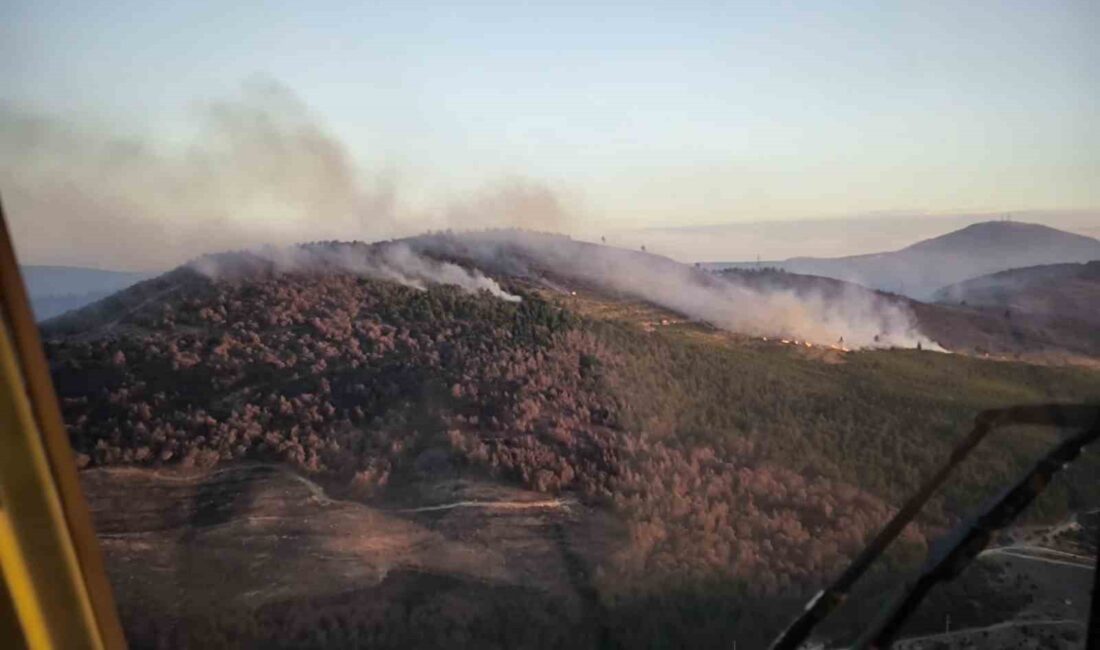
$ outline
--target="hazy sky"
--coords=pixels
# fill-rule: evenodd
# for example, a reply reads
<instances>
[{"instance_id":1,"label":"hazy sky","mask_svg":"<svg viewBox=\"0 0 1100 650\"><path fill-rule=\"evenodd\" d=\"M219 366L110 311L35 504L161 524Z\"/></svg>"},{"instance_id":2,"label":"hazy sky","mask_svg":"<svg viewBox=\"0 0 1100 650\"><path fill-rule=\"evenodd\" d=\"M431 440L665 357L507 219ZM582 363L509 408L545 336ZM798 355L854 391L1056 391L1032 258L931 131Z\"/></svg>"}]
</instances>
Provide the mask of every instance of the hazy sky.
<instances>
[{"instance_id":1,"label":"hazy sky","mask_svg":"<svg viewBox=\"0 0 1100 650\"><path fill-rule=\"evenodd\" d=\"M134 175L146 194L167 177L178 180L180 159L191 159L198 131L208 138L210 105L249 103L249 85L277 86L295 119L340 144L321 158L345 157L377 205L380 182L420 212L474 192L474 207L501 182L544 187L586 228L649 227L830 216L888 211L963 212L1039 209L1096 209L1100 201L1100 2L858 2L847 0L811 3L336 2L262 3L14 0L0 7L0 118L8 122L0 187L24 239L43 235L23 222L53 219L73 201L47 200L44 182L15 165L70 149L66 139L126 141L172 168L153 179ZM128 220L179 221L163 197L133 202ZM211 191L192 179L175 187L173 197ZM54 135L25 138L16 133L31 123ZM32 243L23 243L38 259L57 255ZM262 223L268 218L251 202L247 218ZM219 203L211 198L193 209L207 212ZM406 218L382 197L395 221ZM116 204L94 199L108 213ZM125 179L113 191L126 196Z\"/></svg>"}]
</instances>

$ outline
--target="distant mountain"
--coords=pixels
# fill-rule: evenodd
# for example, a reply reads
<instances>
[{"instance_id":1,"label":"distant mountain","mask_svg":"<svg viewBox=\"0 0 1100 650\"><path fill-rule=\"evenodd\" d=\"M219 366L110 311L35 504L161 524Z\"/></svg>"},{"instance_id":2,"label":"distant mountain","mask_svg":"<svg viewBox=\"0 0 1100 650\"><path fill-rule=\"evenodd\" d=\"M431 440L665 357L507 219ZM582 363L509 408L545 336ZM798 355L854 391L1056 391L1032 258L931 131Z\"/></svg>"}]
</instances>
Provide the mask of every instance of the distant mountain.
<instances>
[{"instance_id":1,"label":"distant mountain","mask_svg":"<svg viewBox=\"0 0 1100 650\"><path fill-rule=\"evenodd\" d=\"M1100 260L1100 240L1036 224L997 221L980 223L891 252L835 258L796 257L783 261L752 263L710 264L712 268L745 268L760 265L771 266L793 272L836 278L878 289L902 294L921 300L930 299L939 288L980 276L1014 268L1060 263L1076 263Z\"/></svg>"},{"instance_id":2,"label":"distant mountain","mask_svg":"<svg viewBox=\"0 0 1100 650\"><path fill-rule=\"evenodd\" d=\"M27 265L20 267L37 320L44 320L97 301L154 275L147 273L116 271L80 267Z\"/></svg>"}]
</instances>

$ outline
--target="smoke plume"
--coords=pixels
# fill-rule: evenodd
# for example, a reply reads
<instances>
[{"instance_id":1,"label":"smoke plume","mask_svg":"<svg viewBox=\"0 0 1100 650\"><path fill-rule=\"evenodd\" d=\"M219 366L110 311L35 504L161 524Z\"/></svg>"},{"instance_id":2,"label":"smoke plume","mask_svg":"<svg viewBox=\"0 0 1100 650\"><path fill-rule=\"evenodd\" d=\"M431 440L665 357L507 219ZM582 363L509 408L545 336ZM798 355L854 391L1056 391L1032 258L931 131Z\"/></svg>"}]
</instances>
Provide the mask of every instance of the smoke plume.
<instances>
[{"instance_id":1,"label":"smoke plume","mask_svg":"<svg viewBox=\"0 0 1100 650\"><path fill-rule=\"evenodd\" d=\"M342 272L360 276L389 281L422 290L431 284L454 285L472 294L484 291L497 298L511 302L520 302L520 297L504 291L497 282L475 269L468 269L453 263L434 259L414 252L404 241L374 245L331 242L291 247L266 247L253 252L206 255L189 263L190 268L213 280L225 280L262 271L289 273Z\"/></svg>"},{"instance_id":2,"label":"smoke plume","mask_svg":"<svg viewBox=\"0 0 1100 650\"><path fill-rule=\"evenodd\" d=\"M408 241L413 250L426 255L468 260L488 273L526 277L533 280L557 278L639 298L727 330L762 336L786 337L826 345L835 344L842 339L849 347L914 347L919 343L934 350L940 347L920 332L907 305L860 287L850 286L829 294L812 288L801 290L757 287L729 280L659 256L574 241L567 237L512 230L475 233L425 235Z\"/></svg>"},{"instance_id":3,"label":"smoke plume","mask_svg":"<svg viewBox=\"0 0 1100 650\"><path fill-rule=\"evenodd\" d=\"M25 262L77 264L110 268L163 269L215 250L263 247L249 259L284 270L330 267L422 288L433 283L453 284L470 291L486 291L504 300L519 300L485 274L571 280L636 297L729 330L832 344L842 338L851 346L932 344L919 333L906 306L854 287L837 295L750 286L720 278L665 258L516 230L415 237L402 244L290 247L303 240L376 240L455 226L463 229L503 226L564 231L575 216L560 192L536 182L513 178L465 197L444 199L434 207L410 208L402 202L394 175L359 171L345 145L325 129L294 95L274 83L253 83L235 100L206 104L199 113L198 134L184 145L171 146L146 137L105 135L103 130L77 128L65 121L28 115L0 107L0 183L20 256ZM222 255L195 260L193 268L218 277L239 263ZM451 263L467 259L472 269Z\"/></svg>"},{"instance_id":4,"label":"smoke plume","mask_svg":"<svg viewBox=\"0 0 1100 650\"><path fill-rule=\"evenodd\" d=\"M203 104L196 110L193 134L170 141L142 134L123 134L77 121L26 113L0 103L0 180L7 216L22 262L34 264L63 264L121 270L164 270L211 251L263 246L288 246L301 241L328 239L376 240L455 226L467 227L511 226L563 230L571 214L558 191L536 181L508 177L464 196L435 195L418 186L415 201L403 201L397 169L361 170L348 149L293 93L276 83L258 80L245 85L237 98Z\"/></svg>"},{"instance_id":5,"label":"smoke plume","mask_svg":"<svg viewBox=\"0 0 1100 650\"><path fill-rule=\"evenodd\" d=\"M576 241L564 236L511 229L456 233L436 233L374 244L329 242L289 247L268 247L253 252L207 255L190 263L192 268L212 279L227 279L263 272L345 272L423 289L432 284L451 284L473 293L484 291L505 301L520 301L488 275L521 279L557 289L566 286L584 286L601 292L641 299L729 331L830 345L843 341L846 347L915 347L918 343L931 350L940 347L921 333L906 303L860 287L836 283L828 292L812 284L790 288L751 284L706 272L661 256Z\"/></svg>"}]
</instances>

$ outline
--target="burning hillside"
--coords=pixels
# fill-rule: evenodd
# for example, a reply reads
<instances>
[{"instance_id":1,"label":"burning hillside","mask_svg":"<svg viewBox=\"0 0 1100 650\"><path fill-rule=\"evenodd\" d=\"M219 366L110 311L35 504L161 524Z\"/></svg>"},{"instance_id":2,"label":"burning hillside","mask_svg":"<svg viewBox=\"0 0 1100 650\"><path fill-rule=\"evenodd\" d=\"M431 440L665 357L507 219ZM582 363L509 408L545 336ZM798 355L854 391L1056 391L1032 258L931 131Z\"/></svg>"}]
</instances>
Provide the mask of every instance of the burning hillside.
<instances>
[{"instance_id":1,"label":"burning hillside","mask_svg":"<svg viewBox=\"0 0 1100 650\"><path fill-rule=\"evenodd\" d=\"M848 347L935 347L935 343L921 334L908 307L868 291L852 290L825 292L756 285L733 277L716 276L659 256L575 241L566 237L513 230L502 230L477 233L435 234L376 244L327 242L288 248L267 248L256 251L207 256L192 262L188 267L214 280L262 272L345 272L356 276L392 281L421 290L431 284L454 285L471 292L483 290L506 301L519 299L501 288L498 281L520 280L554 288L581 285L607 294L637 298L732 332L805 340L829 346L842 338Z\"/></svg>"},{"instance_id":2,"label":"burning hillside","mask_svg":"<svg viewBox=\"0 0 1100 650\"><path fill-rule=\"evenodd\" d=\"M287 466L323 485L327 499L346 499L423 520L413 495L457 477L477 484L511 486L574 501L595 519L622 523L612 542L561 548L589 617L629 646L642 611L676 585L690 585L696 595L665 603L658 625L702 644L715 633L689 624L699 598L712 598L744 614L724 619L722 636L767 639L789 611L858 550L929 466L945 455L951 436L928 433L958 429L977 409L1016 402L1045 385L1067 399L1096 397L1093 377L1067 370L1018 367L900 350L860 352L839 365L822 364L778 346L720 346L682 336L672 324L647 332L633 323L580 316L533 288L598 285L588 297L613 303L622 295L665 299L673 307L708 296L767 296L659 258L556 239L557 249L531 249L541 235L503 241L441 235L380 245L316 243L276 255L272 251L208 257L45 325L44 332L56 387L81 467L206 472L215 468L260 463ZM923 547L928 530L944 524L983 497L983 490L1024 462L1035 438L1006 435L999 450L975 453L975 470L934 504L906 539L910 550ZM219 487L202 512L235 512L252 502ZM1050 509L1082 497L1090 469L1086 465ZM569 540L574 520L566 517L536 535ZM775 622L758 625L761 611L771 612ZM137 620L171 615L141 610ZM711 310L733 310L733 299Z\"/></svg>"}]
</instances>

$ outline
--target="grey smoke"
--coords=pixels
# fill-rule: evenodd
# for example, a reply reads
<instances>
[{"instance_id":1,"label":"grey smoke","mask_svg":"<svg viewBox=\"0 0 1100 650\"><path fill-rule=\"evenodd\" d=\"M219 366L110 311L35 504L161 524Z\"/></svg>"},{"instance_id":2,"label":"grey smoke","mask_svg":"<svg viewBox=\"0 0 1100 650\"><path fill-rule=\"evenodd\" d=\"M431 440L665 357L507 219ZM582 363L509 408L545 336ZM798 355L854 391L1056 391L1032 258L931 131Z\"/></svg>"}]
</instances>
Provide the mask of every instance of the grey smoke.
<instances>
[{"instance_id":1,"label":"grey smoke","mask_svg":"<svg viewBox=\"0 0 1100 650\"><path fill-rule=\"evenodd\" d=\"M211 251L268 245L286 246L308 239L373 240L415 234L432 228L514 226L563 229L572 215L557 189L525 178L506 178L460 197L418 193L415 202L403 198L398 169L360 169L347 147L290 90L270 81L257 80L245 85L237 98L203 104L196 109L193 136L168 142L143 133L126 134L82 121L28 113L0 103L0 181L7 215L22 263L75 265L122 270L164 270Z\"/></svg>"},{"instance_id":2,"label":"grey smoke","mask_svg":"<svg viewBox=\"0 0 1100 650\"><path fill-rule=\"evenodd\" d=\"M403 241L372 246L357 244L335 243L287 247L266 247L252 252L205 256L188 263L191 268L212 280L227 279L238 273L246 273L254 269L257 264L267 265L274 271L288 273L299 272L336 271L393 282L425 291L430 284L454 285L470 293L486 292L499 299L511 302L520 302L521 298L503 290L497 282L476 269L468 269L453 263L433 259L415 252Z\"/></svg>"},{"instance_id":3,"label":"grey smoke","mask_svg":"<svg viewBox=\"0 0 1100 650\"><path fill-rule=\"evenodd\" d=\"M285 272L345 272L423 289L433 284L453 285L473 293L484 291L505 301L519 301L520 297L504 290L490 275L518 278L553 288L581 285L644 300L729 331L831 345L843 338L846 347L914 347L919 343L930 350L940 348L917 328L914 317L905 304L855 286L826 294L812 289L799 291L749 286L659 256L572 240L564 236L511 229L456 233L436 233L390 242L372 244L330 242L289 247L267 247L252 252L204 256L190 263L192 268L215 280L256 272L257 268Z\"/></svg>"},{"instance_id":4,"label":"grey smoke","mask_svg":"<svg viewBox=\"0 0 1100 650\"><path fill-rule=\"evenodd\" d=\"M764 290L734 282L660 256L574 241L566 237L513 230L429 235L408 240L411 247L420 254L467 259L489 273L525 276L536 281L545 274L633 296L727 330L755 335L784 337L826 345L836 344L842 337L848 347L915 347L918 343L933 350L940 347L920 332L912 313L904 304L853 286L834 296L812 291Z\"/></svg>"},{"instance_id":5,"label":"grey smoke","mask_svg":"<svg viewBox=\"0 0 1100 650\"><path fill-rule=\"evenodd\" d=\"M142 136L121 136L0 107L0 181L10 222L23 262L59 262L111 268L162 269L211 251L266 245L269 261L290 268L299 263L289 245L302 240L337 239L375 240L452 226L467 228L505 225L562 230L575 218L561 192L536 182L513 178L463 198L443 200L436 208L413 210L403 205L395 176L385 173L366 174L357 168L343 143L325 129L291 93L272 83L249 84L238 99L203 106L197 136L184 146L168 146ZM473 292L484 289L505 300L517 300L483 273L436 259L450 249L462 250L480 271L504 274L545 272L632 295L729 330L831 343L843 337L850 346L931 344L917 330L906 308L856 290L839 298L760 290L727 282L663 258L511 230L474 235L421 237L408 240L408 249L390 246L372 257L339 260L347 270L420 288L432 283L455 284ZM210 258L195 265L211 274L224 271Z\"/></svg>"}]
</instances>

